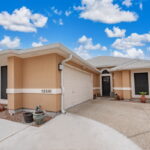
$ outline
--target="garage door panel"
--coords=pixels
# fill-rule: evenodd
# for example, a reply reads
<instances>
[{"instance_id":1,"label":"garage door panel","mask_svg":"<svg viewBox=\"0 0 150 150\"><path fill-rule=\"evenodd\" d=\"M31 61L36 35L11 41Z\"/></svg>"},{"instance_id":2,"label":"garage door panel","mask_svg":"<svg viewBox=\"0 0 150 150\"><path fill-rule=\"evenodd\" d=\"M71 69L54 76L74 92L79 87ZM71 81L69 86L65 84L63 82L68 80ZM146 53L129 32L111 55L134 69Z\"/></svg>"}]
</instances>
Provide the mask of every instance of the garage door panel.
<instances>
[{"instance_id":1,"label":"garage door panel","mask_svg":"<svg viewBox=\"0 0 150 150\"><path fill-rule=\"evenodd\" d=\"M93 88L92 75L88 73L83 72L73 68L67 67L65 65L64 74L64 105L65 109L73 106L83 102L87 100L92 98L93 94Z\"/></svg>"}]
</instances>

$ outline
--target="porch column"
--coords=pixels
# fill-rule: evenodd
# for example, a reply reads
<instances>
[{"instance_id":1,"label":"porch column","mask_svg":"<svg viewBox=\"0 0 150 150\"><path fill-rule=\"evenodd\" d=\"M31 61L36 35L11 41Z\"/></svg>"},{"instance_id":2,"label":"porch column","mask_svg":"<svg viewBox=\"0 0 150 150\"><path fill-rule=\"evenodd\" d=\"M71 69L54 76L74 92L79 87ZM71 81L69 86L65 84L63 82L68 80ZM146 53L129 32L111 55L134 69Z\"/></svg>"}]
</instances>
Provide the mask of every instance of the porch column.
<instances>
[{"instance_id":1,"label":"porch column","mask_svg":"<svg viewBox=\"0 0 150 150\"><path fill-rule=\"evenodd\" d=\"M117 71L113 73L113 82L114 92L119 95L120 99L123 99L123 95L122 86L122 72L121 71Z\"/></svg>"},{"instance_id":2,"label":"porch column","mask_svg":"<svg viewBox=\"0 0 150 150\"><path fill-rule=\"evenodd\" d=\"M22 95L21 93L17 93L16 89L21 89L22 87L22 59L17 57L9 57L8 60L8 90L7 88L8 96L8 108L11 112L12 109L12 111L22 108Z\"/></svg>"},{"instance_id":3,"label":"porch column","mask_svg":"<svg viewBox=\"0 0 150 150\"><path fill-rule=\"evenodd\" d=\"M123 95L123 99L131 99L131 80L130 71L122 71L122 81Z\"/></svg>"}]
</instances>

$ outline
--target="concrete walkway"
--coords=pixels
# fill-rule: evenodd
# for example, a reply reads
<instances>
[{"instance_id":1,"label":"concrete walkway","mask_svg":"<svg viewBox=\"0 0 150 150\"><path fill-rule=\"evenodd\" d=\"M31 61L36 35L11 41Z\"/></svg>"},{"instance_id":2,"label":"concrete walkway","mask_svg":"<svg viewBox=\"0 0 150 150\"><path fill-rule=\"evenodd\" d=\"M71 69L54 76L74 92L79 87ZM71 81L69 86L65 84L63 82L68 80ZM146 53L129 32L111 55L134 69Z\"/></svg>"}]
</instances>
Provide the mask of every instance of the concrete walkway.
<instances>
[{"instance_id":1,"label":"concrete walkway","mask_svg":"<svg viewBox=\"0 0 150 150\"><path fill-rule=\"evenodd\" d=\"M146 104L129 102L117 101L113 101L108 98L99 98L101 99L93 100L89 101L81 104L70 109L69 108L69 112L82 116L98 121L107 125L115 129L129 138L145 150L150 150L150 104Z\"/></svg>"},{"instance_id":2,"label":"concrete walkway","mask_svg":"<svg viewBox=\"0 0 150 150\"><path fill-rule=\"evenodd\" d=\"M135 144L125 137L113 129L107 126L95 121L86 118L71 114L67 114L65 115L60 115L55 118L44 125L38 128L39 127L29 127L10 137L0 142L0 150L55 150L141 150ZM5 127L3 127L4 131Z\"/></svg>"},{"instance_id":3,"label":"concrete walkway","mask_svg":"<svg viewBox=\"0 0 150 150\"><path fill-rule=\"evenodd\" d=\"M29 126L22 124L6 120L2 119L0 119L0 142L4 140L10 136L11 136L23 130Z\"/></svg>"}]
</instances>

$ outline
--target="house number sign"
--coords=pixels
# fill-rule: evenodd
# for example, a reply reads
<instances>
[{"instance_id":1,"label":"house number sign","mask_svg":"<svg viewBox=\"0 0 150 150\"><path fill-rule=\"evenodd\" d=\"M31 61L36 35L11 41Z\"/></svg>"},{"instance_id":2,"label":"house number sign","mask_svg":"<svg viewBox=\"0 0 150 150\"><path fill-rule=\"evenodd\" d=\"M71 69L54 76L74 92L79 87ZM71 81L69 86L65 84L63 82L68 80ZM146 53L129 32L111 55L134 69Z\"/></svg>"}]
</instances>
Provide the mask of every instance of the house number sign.
<instances>
[{"instance_id":1,"label":"house number sign","mask_svg":"<svg viewBox=\"0 0 150 150\"><path fill-rule=\"evenodd\" d=\"M51 94L52 92L52 90L50 89L42 89L41 92L45 94Z\"/></svg>"}]
</instances>

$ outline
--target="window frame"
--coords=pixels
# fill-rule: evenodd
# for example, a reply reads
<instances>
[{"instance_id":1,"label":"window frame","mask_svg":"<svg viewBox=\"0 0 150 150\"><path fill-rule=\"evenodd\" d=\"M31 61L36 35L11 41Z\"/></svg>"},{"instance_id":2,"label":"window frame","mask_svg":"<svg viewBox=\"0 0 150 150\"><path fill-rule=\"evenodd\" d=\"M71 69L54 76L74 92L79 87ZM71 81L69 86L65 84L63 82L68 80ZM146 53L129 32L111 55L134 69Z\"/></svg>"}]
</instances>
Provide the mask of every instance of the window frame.
<instances>
[{"instance_id":1,"label":"window frame","mask_svg":"<svg viewBox=\"0 0 150 150\"><path fill-rule=\"evenodd\" d=\"M131 73L131 80L132 94L132 98L139 98L142 96L139 94L135 94L135 89L134 76L135 73L148 73L148 82L149 90L148 88L149 92L149 95L146 95L147 98L150 98L150 83L149 85L150 81L150 69L139 69L135 70L132 70Z\"/></svg>"}]
</instances>

